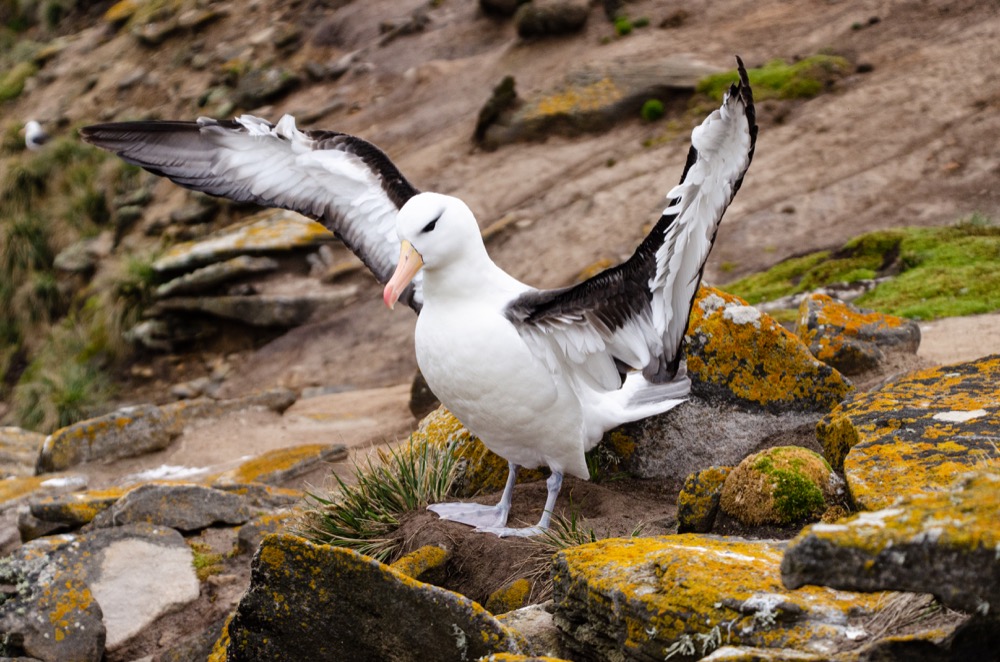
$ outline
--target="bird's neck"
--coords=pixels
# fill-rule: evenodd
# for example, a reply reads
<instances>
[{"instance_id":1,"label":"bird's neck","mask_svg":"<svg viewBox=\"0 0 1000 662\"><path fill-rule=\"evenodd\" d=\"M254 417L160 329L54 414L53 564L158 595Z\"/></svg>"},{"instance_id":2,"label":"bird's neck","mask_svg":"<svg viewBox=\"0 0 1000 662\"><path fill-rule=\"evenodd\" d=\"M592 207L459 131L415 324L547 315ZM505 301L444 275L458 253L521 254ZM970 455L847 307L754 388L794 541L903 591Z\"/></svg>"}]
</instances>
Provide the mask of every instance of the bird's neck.
<instances>
[{"instance_id":1,"label":"bird's neck","mask_svg":"<svg viewBox=\"0 0 1000 662\"><path fill-rule=\"evenodd\" d=\"M501 269L492 261L484 249L480 251L471 251L460 259L436 268L425 268L423 285L425 305L434 305L438 302L448 305L465 300L492 301L504 302L526 287Z\"/></svg>"}]
</instances>

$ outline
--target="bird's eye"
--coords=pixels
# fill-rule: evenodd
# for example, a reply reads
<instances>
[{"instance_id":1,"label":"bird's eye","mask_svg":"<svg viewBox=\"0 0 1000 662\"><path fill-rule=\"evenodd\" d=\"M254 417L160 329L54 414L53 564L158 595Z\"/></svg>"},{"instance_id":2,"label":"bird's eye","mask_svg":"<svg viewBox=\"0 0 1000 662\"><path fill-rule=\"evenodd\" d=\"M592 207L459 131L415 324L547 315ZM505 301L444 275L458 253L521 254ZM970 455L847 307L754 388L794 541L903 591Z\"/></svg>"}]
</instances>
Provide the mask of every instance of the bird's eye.
<instances>
[{"instance_id":1,"label":"bird's eye","mask_svg":"<svg viewBox=\"0 0 1000 662\"><path fill-rule=\"evenodd\" d=\"M439 220L440 216L430 222L422 228L421 233L425 233L433 231L435 229L437 221Z\"/></svg>"}]
</instances>

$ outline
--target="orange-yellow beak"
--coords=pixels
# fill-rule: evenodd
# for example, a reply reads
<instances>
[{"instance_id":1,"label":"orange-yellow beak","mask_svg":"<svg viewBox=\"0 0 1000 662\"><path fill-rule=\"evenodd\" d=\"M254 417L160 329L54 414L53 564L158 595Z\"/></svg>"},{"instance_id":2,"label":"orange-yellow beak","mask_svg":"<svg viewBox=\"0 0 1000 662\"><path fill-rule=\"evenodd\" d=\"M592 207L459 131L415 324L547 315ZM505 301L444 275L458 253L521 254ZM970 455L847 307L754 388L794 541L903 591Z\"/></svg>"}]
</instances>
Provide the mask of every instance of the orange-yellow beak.
<instances>
[{"instance_id":1,"label":"orange-yellow beak","mask_svg":"<svg viewBox=\"0 0 1000 662\"><path fill-rule=\"evenodd\" d=\"M393 309L401 294L423 266L422 258L409 242L404 240L401 245L400 257L395 271L385 287L383 295L384 302L389 309Z\"/></svg>"}]
</instances>

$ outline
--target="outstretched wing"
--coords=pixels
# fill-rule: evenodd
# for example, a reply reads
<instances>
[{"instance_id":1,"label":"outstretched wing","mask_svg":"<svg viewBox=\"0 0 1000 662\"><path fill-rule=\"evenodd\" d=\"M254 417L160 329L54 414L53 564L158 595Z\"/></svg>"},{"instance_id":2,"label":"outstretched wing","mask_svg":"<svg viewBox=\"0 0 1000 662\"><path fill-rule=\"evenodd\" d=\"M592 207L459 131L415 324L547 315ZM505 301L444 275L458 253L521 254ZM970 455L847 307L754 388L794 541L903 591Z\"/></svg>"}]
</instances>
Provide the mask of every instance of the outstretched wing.
<instances>
[{"instance_id":1,"label":"outstretched wing","mask_svg":"<svg viewBox=\"0 0 1000 662\"><path fill-rule=\"evenodd\" d=\"M564 359L582 367L605 390L619 387L628 368L641 370L648 381L662 384L673 380L681 361L681 344L687 329L690 309L722 216L740 187L754 151L757 129L751 89L742 61L737 57L740 82L731 86L720 107L694 129L688 159L680 184L667 193L669 203L656 225L629 260L570 288L527 292L511 303L506 314L538 356L551 365Z\"/></svg>"},{"instance_id":2,"label":"outstretched wing","mask_svg":"<svg viewBox=\"0 0 1000 662\"><path fill-rule=\"evenodd\" d=\"M381 284L388 281L398 260L400 243L395 232L396 214L406 201L418 192L379 148L359 138L338 132L297 130L294 118L286 114L276 125L245 114L235 120L223 121L201 118L195 122L173 121L144 121L100 124L83 128L80 135L86 141L187 188L239 201L293 210L319 221L341 239L370 269ZM400 299L418 311L422 300L418 278Z\"/></svg>"}]
</instances>

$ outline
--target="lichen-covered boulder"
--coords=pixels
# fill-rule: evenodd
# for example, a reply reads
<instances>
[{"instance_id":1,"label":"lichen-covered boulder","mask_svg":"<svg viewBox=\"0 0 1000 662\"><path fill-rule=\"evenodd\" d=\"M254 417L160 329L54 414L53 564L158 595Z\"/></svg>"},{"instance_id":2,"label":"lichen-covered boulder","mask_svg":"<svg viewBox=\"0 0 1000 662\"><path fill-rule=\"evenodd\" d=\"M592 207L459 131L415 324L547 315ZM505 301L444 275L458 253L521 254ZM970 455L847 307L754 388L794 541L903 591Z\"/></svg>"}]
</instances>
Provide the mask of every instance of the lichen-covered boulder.
<instances>
[{"instance_id":1,"label":"lichen-covered boulder","mask_svg":"<svg viewBox=\"0 0 1000 662\"><path fill-rule=\"evenodd\" d=\"M843 467L849 493L855 504L862 509L886 508L901 496L948 489L958 474L1000 466L1000 354L972 361L913 372L875 391L858 394L835 409L817 424L817 435L828 461L836 468Z\"/></svg>"},{"instance_id":2,"label":"lichen-covered boulder","mask_svg":"<svg viewBox=\"0 0 1000 662\"><path fill-rule=\"evenodd\" d=\"M690 326L685 341L685 351L693 393L711 400L732 404L752 410L779 413L790 411L828 412L848 395L853 387L839 372L814 358L803 343L769 316L759 311L740 298L703 285L699 290L692 307Z\"/></svg>"},{"instance_id":3,"label":"lichen-covered boulder","mask_svg":"<svg viewBox=\"0 0 1000 662\"><path fill-rule=\"evenodd\" d=\"M532 584L527 578L519 578L494 591L489 597L485 606L492 614L503 614L526 606L531 593Z\"/></svg>"},{"instance_id":4,"label":"lichen-covered boulder","mask_svg":"<svg viewBox=\"0 0 1000 662\"><path fill-rule=\"evenodd\" d=\"M688 476L678 496L677 505L678 533L707 533L712 529L717 513L724 483L732 468L725 466L712 466Z\"/></svg>"},{"instance_id":5,"label":"lichen-covered boulder","mask_svg":"<svg viewBox=\"0 0 1000 662\"><path fill-rule=\"evenodd\" d=\"M76 423L58 430L46 439L39 455L37 466L39 473L58 471L91 461L105 461L133 457L165 448L176 435L170 431L166 415L158 406L145 404L129 407L101 416Z\"/></svg>"},{"instance_id":6,"label":"lichen-covered boulder","mask_svg":"<svg viewBox=\"0 0 1000 662\"><path fill-rule=\"evenodd\" d=\"M347 458L348 452L343 444L304 444L269 451L245 461L236 467L214 477L212 484L216 487L229 486L250 483L281 484L313 469L324 463L338 462Z\"/></svg>"},{"instance_id":7,"label":"lichen-covered boulder","mask_svg":"<svg viewBox=\"0 0 1000 662\"><path fill-rule=\"evenodd\" d=\"M442 406L424 418L411 437L410 445L416 449L425 444L440 450L448 449L460 463L452 493L459 497L465 497L502 490L509 472L507 461L490 451L478 438L471 434L455 416ZM538 470L521 469L518 475L518 482L528 482L542 478L543 474Z\"/></svg>"},{"instance_id":8,"label":"lichen-covered boulder","mask_svg":"<svg viewBox=\"0 0 1000 662\"><path fill-rule=\"evenodd\" d=\"M292 535L273 535L265 538L253 559L250 584L228 628L228 662L267 660L298 662L306 659L314 662L352 660L360 662L388 660L403 662L409 660L468 661L499 652L525 653L523 642L479 605L461 595L414 580L370 558L347 549L313 544Z\"/></svg>"},{"instance_id":9,"label":"lichen-covered boulder","mask_svg":"<svg viewBox=\"0 0 1000 662\"><path fill-rule=\"evenodd\" d=\"M63 527L72 528L77 528L88 523L101 512L112 506L120 498L125 494L125 489L115 487L110 489L78 492L60 495L46 496L30 502L29 507L30 514L39 520L56 524Z\"/></svg>"},{"instance_id":10,"label":"lichen-covered boulder","mask_svg":"<svg viewBox=\"0 0 1000 662\"><path fill-rule=\"evenodd\" d=\"M145 523L168 527L182 531L195 531L217 524L237 525L248 521L253 514L244 497L238 494L195 484L163 484L149 483L132 489L119 499L109 508L96 515L92 522L95 527L112 527L126 524Z\"/></svg>"},{"instance_id":11,"label":"lichen-covered boulder","mask_svg":"<svg viewBox=\"0 0 1000 662\"><path fill-rule=\"evenodd\" d=\"M846 375L855 375L876 368L886 360L886 354L894 352L914 354L917 350L920 342L920 329L916 322L888 314L859 309L851 304L839 301L825 294L812 294L803 298L799 307L799 317L796 324L796 332L815 357Z\"/></svg>"},{"instance_id":12,"label":"lichen-covered boulder","mask_svg":"<svg viewBox=\"0 0 1000 662\"><path fill-rule=\"evenodd\" d=\"M568 635L567 643L588 659L640 660L699 659L724 643L825 653L852 642L854 619L876 613L882 596L849 593L821 587L784 588L779 573L783 549L773 542L726 539L695 534L673 536L603 540L558 552L553 561L554 598L557 625Z\"/></svg>"},{"instance_id":13,"label":"lichen-covered boulder","mask_svg":"<svg viewBox=\"0 0 1000 662\"><path fill-rule=\"evenodd\" d=\"M404 555L389 565L392 569L400 573L426 583L439 584L444 578L444 570L447 562L451 556L450 551L438 545L425 545Z\"/></svg>"},{"instance_id":14,"label":"lichen-covered boulder","mask_svg":"<svg viewBox=\"0 0 1000 662\"><path fill-rule=\"evenodd\" d=\"M966 612L995 615L1000 609L1000 473L985 473L968 479L952 490L915 495L892 507L872 512L863 512L834 523L818 523L805 528L789 545L781 565L783 582L791 588L813 583L841 589L867 591L898 590L934 594L946 605Z\"/></svg>"},{"instance_id":15,"label":"lichen-covered boulder","mask_svg":"<svg viewBox=\"0 0 1000 662\"><path fill-rule=\"evenodd\" d=\"M199 241L179 244L172 247L153 263L153 270L159 274L171 274L196 268L242 255L260 255L280 253L299 248L310 248L334 241L333 235L322 225L294 212L274 209L260 212L243 223L225 229Z\"/></svg>"},{"instance_id":16,"label":"lichen-covered boulder","mask_svg":"<svg viewBox=\"0 0 1000 662\"><path fill-rule=\"evenodd\" d=\"M782 525L809 520L816 520L843 493L842 482L822 456L805 448L789 446L766 449L744 459L726 478L721 494L720 505L722 509L745 525L777 524Z\"/></svg>"}]
</instances>

